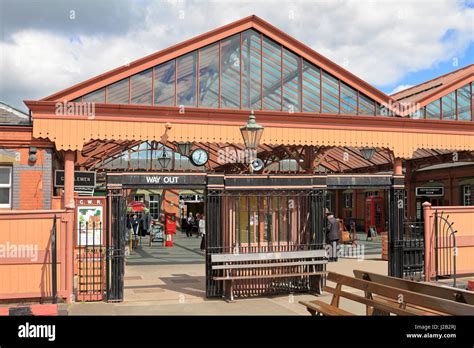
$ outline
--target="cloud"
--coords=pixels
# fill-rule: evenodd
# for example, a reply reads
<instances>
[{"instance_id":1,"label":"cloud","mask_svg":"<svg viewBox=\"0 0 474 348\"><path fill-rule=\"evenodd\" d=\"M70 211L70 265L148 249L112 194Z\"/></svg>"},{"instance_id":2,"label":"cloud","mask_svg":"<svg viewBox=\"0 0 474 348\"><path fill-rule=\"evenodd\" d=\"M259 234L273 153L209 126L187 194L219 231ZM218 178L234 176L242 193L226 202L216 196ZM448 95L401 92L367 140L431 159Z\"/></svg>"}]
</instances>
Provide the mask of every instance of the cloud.
<instances>
[{"instance_id":1,"label":"cloud","mask_svg":"<svg viewBox=\"0 0 474 348\"><path fill-rule=\"evenodd\" d=\"M53 16L64 15L55 11L50 15L44 10L40 15L41 19L32 22L24 21L24 26L12 25L5 30L0 45L1 58L0 73L1 83L0 98L17 107L25 108L21 100L41 98L106 71L250 14L256 14L368 82L380 86L396 84L407 74L432 67L438 63L460 57L473 40L472 29L473 8L466 7L463 3L448 0L403 2L392 0L379 1L363 0L335 1L183 1L179 0L130 2L121 0L116 7L109 1L97 1L101 16L94 14L94 2L89 2L77 12L76 22L55 21ZM26 6L24 15L37 17ZM104 11L104 4L112 6L109 12ZM15 7L19 0L8 5ZM55 23L48 27L47 22ZM86 20L87 14L93 16Z\"/></svg>"}]
</instances>

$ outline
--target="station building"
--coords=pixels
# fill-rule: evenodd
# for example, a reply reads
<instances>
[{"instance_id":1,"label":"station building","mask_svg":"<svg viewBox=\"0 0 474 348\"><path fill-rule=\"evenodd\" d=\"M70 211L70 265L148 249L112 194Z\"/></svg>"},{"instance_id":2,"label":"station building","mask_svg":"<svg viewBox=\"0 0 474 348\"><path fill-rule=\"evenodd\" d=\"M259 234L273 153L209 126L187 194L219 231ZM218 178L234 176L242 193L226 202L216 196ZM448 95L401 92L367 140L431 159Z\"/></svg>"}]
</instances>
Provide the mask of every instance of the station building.
<instances>
[{"instance_id":1,"label":"station building","mask_svg":"<svg viewBox=\"0 0 474 348\"><path fill-rule=\"evenodd\" d=\"M321 248L324 241L325 211L333 211L349 230L352 221L357 230L367 230L369 214L378 216L381 231L388 231L390 247L394 250L403 237L407 222L423 221L423 203L428 201L434 206L473 206L471 188L474 183L474 152L473 94L474 66L470 65L389 96L255 15L250 16L178 44L65 89L43 99L24 101L30 111L31 123L2 126L4 156L13 158L9 151L22 153L18 163L4 159L4 168L9 168L11 191L10 209L61 209L74 212L79 195L106 196L106 235L113 237L124 225L118 217L130 201L144 201L155 219L163 212L182 216L189 212L205 212L209 241L207 256L207 296L219 296L225 289L211 269L210 256L214 253L294 252ZM243 280L236 291L257 293L266 290L273 283ZM94 172L96 183L89 191L80 190L75 172ZM403 276L401 253L389 257L389 274ZM287 287L307 289L314 287L310 278ZM54 185L56 171L64 171L62 185ZM470 244L465 244L464 262L470 262ZM381 198L374 211L369 207L374 197ZM31 193L34 198L26 201L22 195Z\"/></svg>"}]
</instances>

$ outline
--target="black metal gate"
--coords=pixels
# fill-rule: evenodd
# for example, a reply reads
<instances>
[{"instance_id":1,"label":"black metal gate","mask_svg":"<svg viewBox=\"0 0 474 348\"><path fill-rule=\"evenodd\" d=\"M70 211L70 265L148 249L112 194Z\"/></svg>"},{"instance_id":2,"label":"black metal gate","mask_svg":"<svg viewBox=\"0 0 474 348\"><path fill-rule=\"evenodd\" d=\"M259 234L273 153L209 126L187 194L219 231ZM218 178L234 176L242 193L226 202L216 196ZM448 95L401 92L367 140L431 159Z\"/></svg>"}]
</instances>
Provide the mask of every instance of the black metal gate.
<instances>
[{"instance_id":1,"label":"black metal gate","mask_svg":"<svg viewBox=\"0 0 474 348\"><path fill-rule=\"evenodd\" d=\"M435 279L448 278L453 277L453 286L456 287L456 277L457 273L456 266L456 258L457 254L456 235L457 231L453 227L454 223L449 221L449 215L445 216L443 212L439 213L437 210L434 215L434 223L435 241L434 245L435 263Z\"/></svg>"},{"instance_id":2,"label":"black metal gate","mask_svg":"<svg viewBox=\"0 0 474 348\"><path fill-rule=\"evenodd\" d=\"M124 291L123 292L124 282L125 260L126 214L126 200L122 190L108 190L107 205L107 220L106 243L106 300L112 302L118 302L123 301Z\"/></svg>"},{"instance_id":3,"label":"black metal gate","mask_svg":"<svg viewBox=\"0 0 474 348\"><path fill-rule=\"evenodd\" d=\"M279 252L324 249L324 228L325 216L324 211L326 190L251 190L239 191L209 190L207 194L206 235L207 239L206 258L206 297L221 297L224 292L223 282L212 279L217 275L211 266L211 254L236 253L240 254L251 253ZM236 281L234 287L234 295L238 297L312 291L316 291L317 283L309 276L276 279L276 278L245 279ZM289 266L287 273L302 273L306 271L303 266ZM255 275L266 271L263 269L244 270ZM317 265L316 271L325 271L325 265Z\"/></svg>"},{"instance_id":4,"label":"black metal gate","mask_svg":"<svg viewBox=\"0 0 474 348\"><path fill-rule=\"evenodd\" d=\"M424 266L424 225L422 221L417 221L413 222L405 220L404 207L405 193L404 189L396 189L392 188L390 192L389 209L390 207L389 222L389 275L400 278L407 278L415 280L419 280L423 279L425 267Z\"/></svg>"}]
</instances>

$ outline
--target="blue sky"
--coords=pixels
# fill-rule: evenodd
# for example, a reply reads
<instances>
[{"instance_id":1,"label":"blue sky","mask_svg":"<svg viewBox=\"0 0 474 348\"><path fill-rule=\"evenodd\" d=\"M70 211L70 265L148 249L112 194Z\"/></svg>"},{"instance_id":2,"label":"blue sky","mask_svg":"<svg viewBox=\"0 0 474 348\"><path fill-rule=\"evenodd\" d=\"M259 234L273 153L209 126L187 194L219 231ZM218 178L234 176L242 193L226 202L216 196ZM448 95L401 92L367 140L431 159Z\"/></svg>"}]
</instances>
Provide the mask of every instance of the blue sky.
<instances>
[{"instance_id":1,"label":"blue sky","mask_svg":"<svg viewBox=\"0 0 474 348\"><path fill-rule=\"evenodd\" d=\"M474 63L474 1L452 0L277 0L252 1L248 0L139 0L135 1L127 0L0 0L0 59L0 100L26 111L23 100L38 99L144 56L238 19L254 14L266 20L386 93L420 83L470 64Z\"/></svg>"}]
</instances>

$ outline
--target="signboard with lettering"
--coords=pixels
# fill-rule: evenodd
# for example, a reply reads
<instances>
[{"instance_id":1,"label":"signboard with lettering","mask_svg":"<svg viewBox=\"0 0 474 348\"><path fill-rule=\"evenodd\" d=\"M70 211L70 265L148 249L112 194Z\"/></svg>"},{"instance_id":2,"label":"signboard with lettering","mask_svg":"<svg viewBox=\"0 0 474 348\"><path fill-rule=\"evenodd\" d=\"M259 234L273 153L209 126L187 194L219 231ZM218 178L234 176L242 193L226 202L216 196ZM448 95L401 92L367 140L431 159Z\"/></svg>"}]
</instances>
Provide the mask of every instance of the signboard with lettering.
<instances>
[{"instance_id":1,"label":"signboard with lettering","mask_svg":"<svg viewBox=\"0 0 474 348\"><path fill-rule=\"evenodd\" d=\"M96 184L96 172L88 171L75 171L74 176L74 188L94 188ZM54 177L54 187L64 187L64 170L56 170Z\"/></svg>"},{"instance_id":2,"label":"signboard with lettering","mask_svg":"<svg viewBox=\"0 0 474 348\"><path fill-rule=\"evenodd\" d=\"M136 186L145 187L155 186L155 187L178 186L197 186L206 184L206 175L201 175L195 174L191 175L179 174L131 174L120 174L116 175L112 174L107 175L107 185L115 185L120 184L126 187Z\"/></svg>"},{"instance_id":3,"label":"signboard with lettering","mask_svg":"<svg viewBox=\"0 0 474 348\"><path fill-rule=\"evenodd\" d=\"M444 187L416 187L416 196L425 196L429 197L440 196L444 196Z\"/></svg>"},{"instance_id":4,"label":"signboard with lettering","mask_svg":"<svg viewBox=\"0 0 474 348\"><path fill-rule=\"evenodd\" d=\"M76 198L76 210L77 232L77 246L83 246L102 245L103 243L104 216L104 210L105 198L98 198L92 197L90 198Z\"/></svg>"},{"instance_id":5,"label":"signboard with lettering","mask_svg":"<svg viewBox=\"0 0 474 348\"><path fill-rule=\"evenodd\" d=\"M204 195L196 194L183 194L179 195L179 200L185 202L203 202L204 200Z\"/></svg>"}]
</instances>

